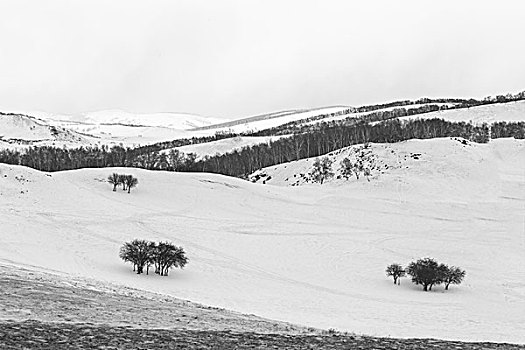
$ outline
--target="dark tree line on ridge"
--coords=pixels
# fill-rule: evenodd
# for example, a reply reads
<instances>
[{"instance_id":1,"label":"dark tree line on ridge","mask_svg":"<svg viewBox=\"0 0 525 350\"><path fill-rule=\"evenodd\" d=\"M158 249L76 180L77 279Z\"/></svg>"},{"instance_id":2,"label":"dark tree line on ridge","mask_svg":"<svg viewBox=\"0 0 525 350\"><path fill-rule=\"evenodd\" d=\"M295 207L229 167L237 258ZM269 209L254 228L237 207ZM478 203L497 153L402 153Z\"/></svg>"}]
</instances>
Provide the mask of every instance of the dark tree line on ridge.
<instances>
[{"instance_id":1,"label":"dark tree line on ridge","mask_svg":"<svg viewBox=\"0 0 525 350\"><path fill-rule=\"evenodd\" d=\"M202 172L218 173L233 176L243 177L261 168L296 160L322 155L344 147L368 142L383 143L390 143L413 139L426 139L440 137L461 137L474 142L487 143L491 138L510 137L521 139L525 138L525 122L506 123L498 122L490 126L486 124L479 125L463 122L451 122L440 119L419 119L403 121L394 119L374 124L363 121L347 124L342 123L330 125L325 123L317 130L283 137L272 142L255 145L221 155L208 156L196 161L195 153L186 155L176 150L161 152L157 147L125 148L121 146L107 147L82 147L74 149L58 148L49 146L31 147L25 151L13 150L0 150L0 162L27 166L44 171L55 171L94 167L134 167L155 170Z\"/></svg>"},{"instance_id":2,"label":"dark tree line on ridge","mask_svg":"<svg viewBox=\"0 0 525 350\"><path fill-rule=\"evenodd\" d=\"M248 147L225 154L205 158L196 162L194 171L212 172L232 176L243 177L261 168L301 159L320 156L341 148L348 146L370 142L379 143L393 143L413 139L425 139L441 137L460 137L474 142L483 143L488 142L492 135L506 137L525 138L525 122L513 123L497 123L491 127L486 124L479 125L463 122L450 122L440 119L411 120L405 121L394 119L372 125L365 122L360 122L353 125L345 125L325 126L317 132L309 132L281 138L267 144L261 144Z\"/></svg>"},{"instance_id":3,"label":"dark tree line on ridge","mask_svg":"<svg viewBox=\"0 0 525 350\"><path fill-rule=\"evenodd\" d=\"M284 135L288 134L310 132L319 128L325 123L332 126L338 124L354 124L358 120L371 122L385 120L400 117L429 113L441 110L454 109L461 109L490 104L511 102L525 100L525 91L513 95L509 93L508 95L487 96L482 100L470 99L436 98L438 99L423 98L414 101L406 100L398 101L382 104L371 105L348 109L343 111L315 116L301 120L294 121L275 127L252 133L255 136L263 136ZM340 115L346 115L352 113L367 113L357 118L350 116L342 120L324 122L323 119ZM305 123L320 120L319 123L304 124ZM378 111L379 109L395 108L394 109L383 111ZM415 108L414 105L422 105Z\"/></svg>"}]
</instances>

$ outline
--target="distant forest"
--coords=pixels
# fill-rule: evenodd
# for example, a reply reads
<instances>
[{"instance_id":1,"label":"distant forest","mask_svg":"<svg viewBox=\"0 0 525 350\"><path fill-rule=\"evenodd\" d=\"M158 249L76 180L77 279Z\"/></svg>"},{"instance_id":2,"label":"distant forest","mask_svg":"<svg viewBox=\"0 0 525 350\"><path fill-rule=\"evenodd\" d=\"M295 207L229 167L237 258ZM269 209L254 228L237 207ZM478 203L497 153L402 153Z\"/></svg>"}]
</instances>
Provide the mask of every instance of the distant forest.
<instances>
[{"instance_id":1,"label":"distant forest","mask_svg":"<svg viewBox=\"0 0 525 350\"><path fill-rule=\"evenodd\" d=\"M462 122L451 122L440 119L419 119L403 121L392 119L371 124L369 118L361 120L353 118L352 122L320 123L317 128L302 132L297 132L290 136L281 138L268 144L259 144L226 154L208 157L196 161L196 154L185 155L175 150L161 152L162 148L159 144L135 148L127 148L120 146L82 147L71 149L47 146L33 147L22 151L5 149L0 151L0 163L23 165L43 171L55 171L94 167L133 167L156 170L218 173L231 176L244 177L261 168L300 159L319 156L347 146L369 142L382 143L390 143L413 139L426 139L440 137L460 137L474 142L483 143L495 138L510 137L525 139L525 122L506 123L498 122L490 126L486 124L478 125ZM186 142L178 140L182 145Z\"/></svg>"}]
</instances>

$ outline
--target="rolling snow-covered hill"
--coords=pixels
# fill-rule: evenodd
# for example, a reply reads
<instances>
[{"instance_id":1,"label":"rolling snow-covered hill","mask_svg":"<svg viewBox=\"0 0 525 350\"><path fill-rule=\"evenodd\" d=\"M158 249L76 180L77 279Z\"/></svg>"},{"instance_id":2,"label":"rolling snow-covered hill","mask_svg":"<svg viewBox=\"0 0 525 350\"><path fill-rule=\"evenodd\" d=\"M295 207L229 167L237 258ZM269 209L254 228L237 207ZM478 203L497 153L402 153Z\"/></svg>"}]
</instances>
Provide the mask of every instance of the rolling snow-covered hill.
<instances>
[{"instance_id":1,"label":"rolling snow-covered hill","mask_svg":"<svg viewBox=\"0 0 525 350\"><path fill-rule=\"evenodd\" d=\"M27 115L7 113L9 114L0 113L0 141L7 143L32 144L40 142L46 142L51 143L59 141L64 142L68 142L81 144L89 142L85 136L65 128L52 126L47 124L42 120Z\"/></svg>"},{"instance_id":2,"label":"rolling snow-covered hill","mask_svg":"<svg viewBox=\"0 0 525 350\"><path fill-rule=\"evenodd\" d=\"M525 343L525 251L523 211L525 200L525 141L510 139L494 140L487 144L471 144L452 139L435 139L371 146L376 163L384 167L367 181L363 179L290 187L270 185L289 183L285 179L307 170L311 160L296 162L269 169L275 178L263 185L212 174L154 172L137 169L87 169L47 174L23 167L0 164L0 263L43 271L58 271L82 278L115 283L273 319L313 326L374 335ZM171 241L185 248L191 263L183 270L173 271L169 277L135 275L118 257L118 249L123 242L136 238ZM445 263L462 267L468 272L464 283L445 292L441 286L426 293L405 279L396 287L384 274L385 267L392 262L406 264L415 259L429 256ZM129 194L122 191L112 192L106 178L112 172L135 174L140 185Z\"/></svg>"},{"instance_id":3,"label":"rolling snow-covered hill","mask_svg":"<svg viewBox=\"0 0 525 350\"><path fill-rule=\"evenodd\" d=\"M106 110L84 113L73 115L47 113L45 112L31 112L27 113L48 121L58 121L75 123L96 124L114 124L139 126L162 127L180 130L186 130L206 126L224 121L224 119L211 117L205 117L194 114L184 113L172 113L168 112L160 113L133 113L121 110Z\"/></svg>"},{"instance_id":4,"label":"rolling snow-covered hill","mask_svg":"<svg viewBox=\"0 0 525 350\"><path fill-rule=\"evenodd\" d=\"M214 130L220 132L232 132L237 133L258 131L282 125L287 123L330 114L339 114L349 116L349 114L353 109L352 107L344 106L336 106L334 107L326 107L313 109L284 111L260 115L226 122L218 124L214 124L209 126L198 128L195 130Z\"/></svg>"},{"instance_id":5,"label":"rolling snow-covered hill","mask_svg":"<svg viewBox=\"0 0 525 350\"><path fill-rule=\"evenodd\" d=\"M7 139L18 140L16 147L51 145L61 147L76 147L90 145L122 145L132 147L185 138L212 136L218 133L237 133L257 131L279 126L291 122L307 125L344 119L362 117L373 112L356 113L353 107L338 106L305 110L283 111L230 121L219 118L207 117L181 113L158 113L136 114L118 110L101 111L76 115L64 115L41 112L32 112L11 114L11 119L16 114L20 120L7 122L7 118L0 119L0 148L14 148L13 140L9 143ZM416 115L402 118L442 118L453 121L472 121L477 124L498 121L525 121L525 101L500 103L463 109L455 109ZM241 142L246 146L256 144L259 139L242 137L243 142L224 141L209 145L189 145L185 153L193 152L209 156L212 152L227 153L239 148ZM421 107L421 104L403 106L407 109ZM374 111L374 113L396 109L392 107ZM260 138L260 142L268 142L267 138Z\"/></svg>"}]
</instances>

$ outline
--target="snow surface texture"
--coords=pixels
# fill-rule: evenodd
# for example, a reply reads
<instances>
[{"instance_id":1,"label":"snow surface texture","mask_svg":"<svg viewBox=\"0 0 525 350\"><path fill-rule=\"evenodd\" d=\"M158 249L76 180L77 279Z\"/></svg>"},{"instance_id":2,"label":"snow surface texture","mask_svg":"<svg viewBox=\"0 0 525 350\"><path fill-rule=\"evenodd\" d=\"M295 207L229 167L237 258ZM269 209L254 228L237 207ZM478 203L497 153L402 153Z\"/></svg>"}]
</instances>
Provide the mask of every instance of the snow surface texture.
<instances>
[{"instance_id":1,"label":"snow surface texture","mask_svg":"<svg viewBox=\"0 0 525 350\"><path fill-rule=\"evenodd\" d=\"M227 310L214 308L197 304L167 296L100 282L73 278L69 275L62 276L56 274L36 272L11 265L0 265L0 285L2 292L0 296L0 321L17 321L36 320L44 322L69 322L158 329L159 328L205 330L219 330L223 331L296 334L303 333L320 334L318 330L296 326L291 324L262 319L253 315L244 315Z\"/></svg>"},{"instance_id":2,"label":"snow surface texture","mask_svg":"<svg viewBox=\"0 0 525 350\"><path fill-rule=\"evenodd\" d=\"M153 172L137 169L86 169L48 174L17 166L0 165L0 262L43 271L54 271L164 294L267 318L323 328L334 328L362 334L398 337L431 337L445 339L525 343L525 248L523 211L525 200L525 144L523 140L503 139L484 144L468 144L452 139L437 139L385 145L372 145L377 164L399 164L366 180L335 181L294 187L263 185L212 174ZM172 241L184 247L191 261L185 269L172 271L169 277L137 275L117 257L121 243L135 238ZM426 293L405 279L397 287L384 274L385 267L392 262L406 264L420 257L432 257L441 262L462 267L468 272L464 283L445 292L441 286ZM134 174L140 185L129 194L121 190L113 193L105 178L113 172ZM312 159L281 165L290 173L280 180L304 171Z\"/></svg>"}]
</instances>

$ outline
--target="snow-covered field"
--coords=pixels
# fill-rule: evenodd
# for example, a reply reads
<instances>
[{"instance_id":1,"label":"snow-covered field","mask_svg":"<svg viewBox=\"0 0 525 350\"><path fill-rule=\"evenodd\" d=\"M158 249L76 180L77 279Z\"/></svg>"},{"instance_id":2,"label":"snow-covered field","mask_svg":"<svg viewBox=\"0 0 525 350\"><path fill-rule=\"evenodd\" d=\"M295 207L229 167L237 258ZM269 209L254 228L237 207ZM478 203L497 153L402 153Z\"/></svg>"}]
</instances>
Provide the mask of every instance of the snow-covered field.
<instances>
[{"instance_id":1,"label":"snow-covered field","mask_svg":"<svg viewBox=\"0 0 525 350\"><path fill-rule=\"evenodd\" d=\"M293 187L263 185L212 174L153 172L136 169L86 169L48 174L21 167L0 164L0 262L43 271L55 271L165 294L197 302L293 323L374 335L525 343L525 237L524 216L525 192L525 144L523 140L503 139L484 144L464 144L452 138L373 146L379 163L394 165L366 180L337 181ZM135 238L170 240L185 248L191 262L184 270L173 271L169 277L135 275L118 257L118 249L123 242ZM468 272L464 283L445 292L441 286L426 294L406 279L397 287L384 274L385 266L393 262L406 264L415 259L429 256L448 264L460 266ZM113 171L136 175L140 185L129 194L120 190L115 193L105 179ZM311 162L303 161L280 165L283 179L305 170Z\"/></svg>"}]
</instances>

